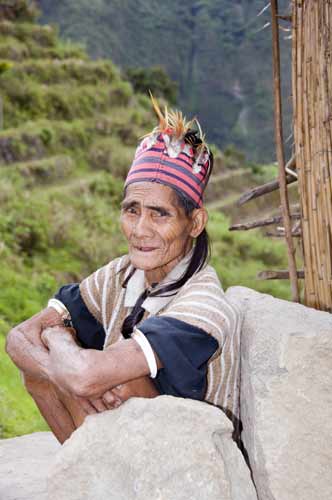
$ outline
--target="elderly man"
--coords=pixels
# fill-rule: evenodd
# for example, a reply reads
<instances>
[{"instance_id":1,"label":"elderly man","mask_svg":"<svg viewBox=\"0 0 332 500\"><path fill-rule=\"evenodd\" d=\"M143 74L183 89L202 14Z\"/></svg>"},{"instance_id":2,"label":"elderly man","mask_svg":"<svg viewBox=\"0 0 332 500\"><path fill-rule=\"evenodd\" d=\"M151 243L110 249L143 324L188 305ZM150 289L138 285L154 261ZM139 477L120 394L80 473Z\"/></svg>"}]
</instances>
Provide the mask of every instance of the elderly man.
<instances>
[{"instance_id":1,"label":"elderly man","mask_svg":"<svg viewBox=\"0 0 332 500\"><path fill-rule=\"evenodd\" d=\"M131 396L150 397L166 394L206 401L222 408L236 423L238 419L238 392L239 362L236 353L239 343L239 313L227 302L214 269L207 265L209 247L206 226L208 217L202 202L203 194L212 170L213 158L197 124L198 131L193 130L194 121L187 123L179 112L165 111L164 115L154 100L152 101L160 123L139 145L125 183L124 196L121 208L121 228L128 242L128 255L115 259L78 284L72 284L62 287L44 310L11 330L7 338L7 352L22 372L26 386L58 440L63 443L89 414L116 408Z\"/></svg>"}]
</instances>

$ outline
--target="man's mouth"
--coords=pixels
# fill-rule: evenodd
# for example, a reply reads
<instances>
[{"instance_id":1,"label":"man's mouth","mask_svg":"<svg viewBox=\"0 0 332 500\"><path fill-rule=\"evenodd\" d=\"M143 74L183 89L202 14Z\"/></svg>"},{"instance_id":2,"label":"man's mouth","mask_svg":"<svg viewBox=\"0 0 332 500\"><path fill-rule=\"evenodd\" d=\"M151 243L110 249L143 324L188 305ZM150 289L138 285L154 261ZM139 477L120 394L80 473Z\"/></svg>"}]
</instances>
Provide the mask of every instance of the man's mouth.
<instances>
[{"instance_id":1,"label":"man's mouth","mask_svg":"<svg viewBox=\"0 0 332 500\"><path fill-rule=\"evenodd\" d=\"M136 245L135 244L134 249L139 251L142 252L151 252L157 249L155 248L157 247L145 246L139 246Z\"/></svg>"}]
</instances>

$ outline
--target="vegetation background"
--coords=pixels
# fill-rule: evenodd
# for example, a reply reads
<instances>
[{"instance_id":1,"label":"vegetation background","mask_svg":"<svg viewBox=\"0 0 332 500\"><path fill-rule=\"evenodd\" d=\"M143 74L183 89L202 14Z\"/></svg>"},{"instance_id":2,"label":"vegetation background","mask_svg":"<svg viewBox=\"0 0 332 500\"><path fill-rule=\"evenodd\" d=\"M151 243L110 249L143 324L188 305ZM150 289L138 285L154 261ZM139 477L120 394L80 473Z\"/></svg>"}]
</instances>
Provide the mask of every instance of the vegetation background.
<instances>
[{"instance_id":1,"label":"vegetation background","mask_svg":"<svg viewBox=\"0 0 332 500\"><path fill-rule=\"evenodd\" d=\"M46 428L31 399L22 386L18 371L4 352L5 335L11 327L40 310L61 284L78 281L112 258L126 252L125 243L119 231L118 216L123 181L139 138L155 124L145 86L155 85L153 89L163 99L176 100L176 87L162 68L127 68L135 65L138 52L146 59L145 64L165 61L179 84L180 96L191 90L185 107L202 114L212 137L223 149L214 146L216 162L207 197L210 214L209 231L212 243L212 261L225 288L231 285L244 285L288 299L288 282L257 282L256 272L270 267L283 268L286 264L284 243L267 240L261 233L233 233L228 230L230 220L272 213L278 206L278 199L273 195L262 202L252 202L242 213L234 205L234 201L247 187L275 176L277 167L271 165L272 147L270 80L270 46L268 31L255 33L262 21L251 28L246 19L254 19L261 2L196 2L196 11L188 3L138 1L130 10L130 2L78 1L38 2L44 10L42 20L61 21L63 37L59 36L57 27L40 24L34 4L23 0L16 0L10 9L0 9L0 94L2 105L0 140L0 248L1 270L0 311L0 439ZM188 84L187 56L194 39L199 45L193 71L193 85ZM239 115L244 108L248 109L247 142L234 132ZM229 144L233 143L246 147L247 156L265 158L266 165L247 162L244 155ZM126 61L121 69L110 60L98 58L110 54L117 62ZM261 101L252 101L255 78ZM203 75L213 75L214 95ZM245 95L242 106L229 91ZM256 55L261 49L265 55L265 65ZM71 42L68 37L83 40L84 45ZM269 110L254 118L257 108ZM235 65L235 56L240 58L239 66ZM135 18L142 23L139 31Z\"/></svg>"},{"instance_id":2,"label":"vegetation background","mask_svg":"<svg viewBox=\"0 0 332 500\"><path fill-rule=\"evenodd\" d=\"M178 85L180 106L189 114L198 114L211 140L223 149L230 144L246 152L248 159L265 163L274 159L271 41L271 28L265 25L270 21L270 10L266 9L258 16L267 4L266 0L170 0L160 2L156 0L123 0L119 1L99 0L92 1L86 0L39 0L43 14L40 21L59 24L62 38L79 41L84 44L92 58L109 57L121 68L162 66ZM290 95L291 91L291 41L287 38L289 32L282 31L281 36L285 130L287 137L290 133L291 117ZM289 0L279 0L279 9L282 14L289 14Z\"/></svg>"}]
</instances>

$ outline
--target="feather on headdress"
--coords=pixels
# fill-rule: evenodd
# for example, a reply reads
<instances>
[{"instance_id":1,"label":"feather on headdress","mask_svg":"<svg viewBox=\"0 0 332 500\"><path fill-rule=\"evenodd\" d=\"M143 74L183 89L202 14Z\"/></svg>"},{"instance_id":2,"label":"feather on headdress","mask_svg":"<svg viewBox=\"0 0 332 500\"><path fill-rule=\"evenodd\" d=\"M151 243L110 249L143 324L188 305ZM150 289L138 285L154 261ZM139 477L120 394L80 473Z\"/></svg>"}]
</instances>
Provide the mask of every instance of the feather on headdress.
<instances>
[{"instance_id":1,"label":"feather on headdress","mask_svg":"<svg viewBox=\"0 0 332 500\"><path fill-rule=\"evenodd\" d=\"M202 132L200 124L196 117L189 121L187 121L182 112L178 110L168 110L167 106L164 107L164 115L162 112L157 101L150 92L150 96L154 110L159 120L159 124L155 127L151 133L145 135L144 137L161 133L164 134L170 135L173 143L177 141L183 141L187 144L190 144L198 153L205 148L210 153L208 146L205 142L205 136Z\"/></svg>"}]
</instances>

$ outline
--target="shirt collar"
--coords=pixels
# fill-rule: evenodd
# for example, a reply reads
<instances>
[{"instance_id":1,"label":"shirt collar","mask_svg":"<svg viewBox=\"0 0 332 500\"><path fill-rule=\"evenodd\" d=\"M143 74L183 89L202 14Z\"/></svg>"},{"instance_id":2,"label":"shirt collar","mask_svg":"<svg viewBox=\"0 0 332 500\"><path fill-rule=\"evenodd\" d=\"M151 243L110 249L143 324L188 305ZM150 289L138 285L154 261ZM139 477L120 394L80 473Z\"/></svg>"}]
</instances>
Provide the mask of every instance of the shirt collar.
<instances>
[{"instance_id":1,"label":"shirt collar","mask_svg":"<svg viewBox=\"0 0 332 500\"><path fill-rule=\"evenodd\" d=\"M145 288L145 271L137 268L133 275L129 280L126 287L124 306L127 307L134 307L137 300L144 290ZM160 283L159 286L168 284L180 278L184 273L192 256L193 250L191 250L168 274ZM162 297L147 297L141 306L151 314L155 314L168 304L173 297L173 295Z\"/></svg>"}]
</instances>

